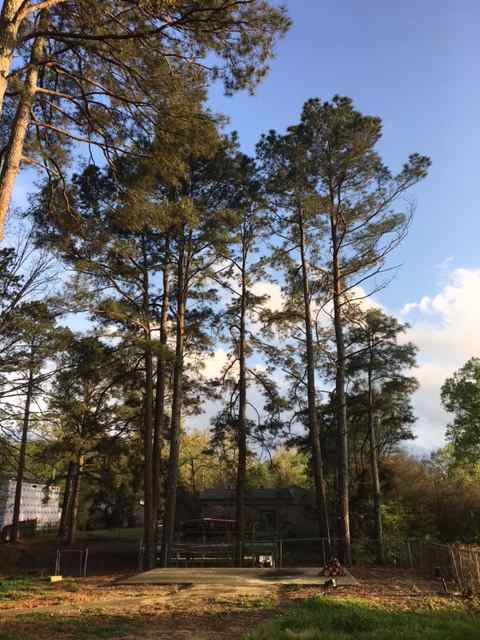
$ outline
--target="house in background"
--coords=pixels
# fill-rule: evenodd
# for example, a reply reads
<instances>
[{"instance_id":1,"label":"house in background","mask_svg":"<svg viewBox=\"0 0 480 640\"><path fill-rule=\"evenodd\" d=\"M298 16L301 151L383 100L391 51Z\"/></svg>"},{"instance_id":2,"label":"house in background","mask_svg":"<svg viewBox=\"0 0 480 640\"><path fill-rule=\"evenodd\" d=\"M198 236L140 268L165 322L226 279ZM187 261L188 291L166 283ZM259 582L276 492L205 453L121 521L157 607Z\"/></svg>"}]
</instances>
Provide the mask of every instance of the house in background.
<instances>
[{"instance_id":1,"label":"house in background","mask_svg":"<svg viewBox=\"0 0 480 640\"><path fill-rule=\"evenodd\" d=\"M36 521L36 529L52 528L58 526L60 519L60 491L58 487L52 486L48 486L42 483L26 482L22 482L22 495L20 513L20 522ZM5 526L12 525L16 485L16 480L3 475L0 479L0 533Z\"/></svg>"},{"instance_id":2,"label":"house in background","mask_svg":"<svg viewBox=\"0 0 480 640\"><path fill-rule=\"evenodd\" d=\"M313 535L318 535L318 522L312 492L297 486L292 486L287 488L271 489L255 489L248 492L246 497L247 529L256 538L295 538ZM199 497L201 517L208 518L235 519L235 491L227 489L207 489L200 493Z\"/></svg>"}]
</instances>

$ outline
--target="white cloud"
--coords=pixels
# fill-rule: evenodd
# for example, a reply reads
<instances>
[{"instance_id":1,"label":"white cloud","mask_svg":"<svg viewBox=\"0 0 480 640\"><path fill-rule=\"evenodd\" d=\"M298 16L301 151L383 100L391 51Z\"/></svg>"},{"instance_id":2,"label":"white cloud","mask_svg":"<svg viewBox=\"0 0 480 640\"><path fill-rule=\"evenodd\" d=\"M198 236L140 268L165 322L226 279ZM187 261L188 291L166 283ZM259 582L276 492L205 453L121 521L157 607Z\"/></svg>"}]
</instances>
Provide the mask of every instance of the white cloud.
<instances>
[{"instance_id":1,"label":"white cloud","mask_svg":"<svg viewBox=\"0 0 480 640\"><path fill-rule=\"evenodd\" d=\"M252 291L254 295L261 296L269 296L264 306L271 311L278 311L282 307L283 301L282 292L280 286L277 284L266 281L259 281L252 286Z\"/></svg>"},{"instance_id":2,"label":"white cloud","mask_svg":"<svg viewBox=\"0 0 480 640\"><path fill-rule=\"evenodd\" d=\"M202 373L208 378L216 378L220 376L223 370L227 363L228 359L228 353L223 349L217 349L213 354L208 356L203 362L204 367Z\"/></svg>"},{"instance_id":3,"label":"white cloud","mask_svg":"<svg viewBox=\"0 0 480 640\"><path fill-rule=\"evenodd\" d=\"M401 310L399 314L402 317L407 315L412 311L418 308L418 304L416 303L407 303Z\"/></svg>"},{"instance_id":4,"label":"white cloud","mask_svg":"<svg viewBox=\"0 0 480 640\"><path fill-rule=\"evenodd\" d=\"M419 365L413 372L419 381L420 387L414 398L414 410L418 419L414 429L418 437L414 446L418 450L430 450L442 445L445 430L449 417L441 406L440 389L446 378L473 356L480 354L480 269L474 270L457 268L448 272L449 259L442 266L443 274L436 294L423 296L404 305L398 315L411 324L404 339L414 342L419 348ZM273 310L281 309L282 297L280 286L266 281L255 284L255 294L269 296L267 307ZM205 375L210 378L218 377L227 363L228 355L226 350L218 348L211 357L205 359ZM198 426L208 424L210 416L218 409L218 403L207 403L204 415L191 421ZM381 308L387 313L393 312L381 306L375 298L365 298L360 303L363 308ZM354 297L360 300L366 293L359 287Z\"/></svg>"},{"instance_id":5,"label":"white cloud","mask_svg":"<svg viewBox=\"0 0 480 640\"><path fill-rule=\"evenodd\" d=\"M449 417L441 407L440 389L445 379L472 357L480 354L480 269L474 270L458 268L446 275L446 280L439 293L432 297L424 296L417 302L407 303L399 314L410 321L411 326L406 337L419 347L419 367L414 371L420 383L420 388L415 397L415 408L418 421L415 429L420 445L433 447L441 444Z\"/></svg>"}]
</instances>

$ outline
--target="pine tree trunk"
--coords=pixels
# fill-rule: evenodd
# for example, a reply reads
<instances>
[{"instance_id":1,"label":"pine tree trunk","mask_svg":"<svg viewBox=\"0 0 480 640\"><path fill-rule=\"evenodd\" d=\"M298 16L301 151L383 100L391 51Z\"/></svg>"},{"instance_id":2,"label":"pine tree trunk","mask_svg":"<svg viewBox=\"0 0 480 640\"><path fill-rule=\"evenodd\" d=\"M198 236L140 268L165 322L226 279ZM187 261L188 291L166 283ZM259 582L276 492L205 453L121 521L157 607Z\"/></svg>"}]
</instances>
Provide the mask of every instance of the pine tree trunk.
<instances>
[{"instance_id":1,"label":"pine tree trunk","mask_svg":"<svg viewBox=\"0 0 480 640\"><path fill-rule=\"evenodd\" d=\"M44 37L37 37L33 44L29 67L26 73L26 77L23 89L17 108L0 175L0 239L3 239L4 228L16 178L19 172L27 130L30 122L30 114L37 89L38 73L38 63L43 59L45 44ZM39 28L46 24L47 14L43 11L40 18Z\"/></svg>"},{"instance_id":2,"label":"pine tree trunk","mask_svg":"<svg viewBox=\"0 0 480 640\"><path fill-rule=\"evenodd\" d=\"M144 427L143 431L144 447L144 565L144 570L150 570L155 566L156 546L154 503L153 468L153 359L151 343L149 287L149 275L145 245L143 242L143 299L142 303L143 311L145 347L144 352L145 379L144 396Z\"/></svg>"},{"instance_id":3,"label":"pine tree trunk","mask_svg":"<svg viewBox=\"0 0 480 640\"><path fill-rule=\"evenodd\" d=\"M329 555L331 550L331 542L326 491L324 476L324 471L316 402L315 367L310 298L309 275L306 255L303 213L299 209L298 218L299 236L302 276L306 341L307 373L307 389L308 419L311 445L312 449L312 459L317 508L319 520L319 531L326 539Z\"/></svg>"},{"instance_id":4,"label":"pine tree trunk","mask_svg":"<svg viewBox=\"0 0 480 640\"><path fill-rule=\"evenodd\" d=\"M166 243L165 256L165 260L163 272L163 286L160 325L160 344L163 349L157 357L157 372L154 425L153 448L153 494L154 507L153 511L156 523L158 523L160 516L161 490L161 479L160 475L161 459L161 448L162 440L165 434L165 405L166 383L167 368L165 358L165 351L167 346L168 332L167 334L168 320L169 296L169 276L168 237ZM156 543L158 542L156 534Z\"/></svg>"},{"instance_id":5,"label":"pine tree trunk","mask_svg":"<svg viewBox=\"0 0 480 640\"><path fill-rule=\"evenodd\" d=\"M339 453L339 498L341 534L343 549L344 562L351 566L352 560L351 547L349 503L349 470L348 447L348 429L345 385L345 347L341 292L342 282L340 267L338 232L336 215L332 213L330 217L331 223L333 288L334 322L337 355L336 362L336 391L335 395Z\"/></svg>"},{"instance_id":6,"label":"pine tree trunk","mask_svg":"<svg viewBox=\"0 0 480 640\"><path fill-rule=\"evenodd\" d=\"M70 499L70 505L67 522L67 527L66 544L71 545L75 542L78 522L79 501L80 493L81 477L84 459L82 455L79 455L76 463L74 463L74 471L72 483L72 489Z\"/></svg>"},{"instance_id":7,"label":"pine tree trunk","mask_svg":"<svg viewBox=\"0 0 480 640\"><path fill-rule=\"evenodd\" d=\"M19 538L19 527L21 508L21 501L23 481L25 469L26 452L27 446L31 402L33 394L34 379L33 362L31 362L30 366L26 397L24 411L22 434L18 466L17 470L15 496L13 517L12 534L11 538L12 542L17 542Z\"/></svg>"},{"instance_id":8,"label":"pine tree trunk","mask_svg":"<svg viewBox=\"0 0 480 640\"><path fill-rule=\"evenodd\" d=\"M74 464L71 460L69 463L62 503L61 517L58 532L58 537L60 540L64 540L66 536L68 517L69 509L69 505L71 500L72 488L72 484L74 469Z\"/></svg>"},{"instance_id":9,"label":"pine tree trunk","mask_svg":"<svg viewBox=\"0 0 480 640\"><path fill-rule=\"evenodd\" d=\"M170 448L166 488L166 500L161 561L162 566L167 566L169 553L174 540L176 509L176 500L178 477L178 464L181 426L183 389L184 345L186 293L185 278L185 247L182 240L178 258L178 265L176 299L177 303L176 334L176 347L174 364L170 438Z\"/></svg>"},{"instance_id":10,"label":"pine tree trunk","mask_svg":"<svg viewBox=\"0 0 480 640\"><path fill-rule=\"evenodd\" d=\"M156 542L154 533L155 527L153 508L154 501L153 492L153 365L152 350L150 346L146 346L144 353L145 377L144 414L144 525L144 569L148 570L153 568L155 564ZM146 341L150 341L150 336L148 336Z\"/></svg>"},{"instance_id":11,"label":"pine tree trunk","mask_svg":"<svg viewBox=\"0 0 480 640\"><path fill-rule=\"evenodd\" d=\"M380 565L384 565L384 551L383 528L381 509L381 490L379 472L377 443L374 410L374 393L372 381L371 354L370 359L370 364L368 374L368 396L369 400L368 417L369 426L370 454L371 470L373 489L373 502L374 512L375 534L377 546L377 561Z\"/></svg>"},{"instance_id":12,"label":"pine tree trunk","mask_svg":"<svg viewBox=\"0 0 480 640\"><path fill-rule=\"evenodd\" d=\"M236 526L237 530L235 552L235 564L240 568L243 564L243 560L245 539L246 517L245 509L246 485L247 439L246 405L247 399L246 366L246 301L247 293L246 270L246 254L243 248L241 282L239 351L238 352L239 362L239 407L237 440L238 444L238 462L236 492Z\"/></svg>"},{"instance_id":13,"label":"pine tree trunk","mask_svg":"<svg viewBox=\"0 0 480 640\"><path fill-rule=\"evenodd\" d=\"M15 18L18 11L23 3L23 0L4 0L0 15L0 118L3 111L3 102L8 85L8 81L7 77L9 73L17 41L17 36L19 25L19 20Z\"/></svg>"}]
</instances>

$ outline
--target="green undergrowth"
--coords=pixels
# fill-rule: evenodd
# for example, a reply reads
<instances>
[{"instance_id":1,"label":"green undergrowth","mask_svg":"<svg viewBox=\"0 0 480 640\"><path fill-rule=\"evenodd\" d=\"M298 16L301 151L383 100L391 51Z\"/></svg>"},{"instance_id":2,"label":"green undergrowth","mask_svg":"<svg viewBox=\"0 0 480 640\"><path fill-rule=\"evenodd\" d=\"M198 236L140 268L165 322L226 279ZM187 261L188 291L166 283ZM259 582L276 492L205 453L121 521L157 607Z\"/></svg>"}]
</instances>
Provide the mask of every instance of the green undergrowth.
<instances>
[{"instance_id":1,"label":"green undergrowth","mask_svg":"<svg viewBox=\"0 0 480 640\"><path fill-rule=\"evenodd\" d=\"M10 577L0 577L0 602L10 600L20 600L33 597L40 598L46 598L57 595L59 591L68 592L76 592L81 588L76 581L72 579L67 579L59 583L51 584L44 578L22 577L12 576Z\"/></svg>"},{"instance_id":2,"label":"green undergrowth","mask_svg":"<svg viewBox=\"0 0 480 640\"><path fill-rule=\"evenodd\" d=\"M275 600L271 597L259 597L247 595L243 595L239 596L217 596L210 601L211 604L218 605L226 608L227 609L233 608L234 609L253 609L257 610L268 609L274 609L275 605Z\"/></svg>"},{"instance_id":3,"label":"green undergrowth","mask_svg":"<svg viewBox=\"0 0 480 640\"><path fill-rule=\"evenodd\" d=\"M357 599L349 599L339 600L318 596L291 608L283 615L263 624L246 636L246 640L476 640L480 640L480 613L461 607L441 607L433 606L413 611L395 611Z\"/></svg>"},{"instance_id":4,"label":"green undergrowth","mask_svg":"<svg viewBox=\"0 0 480 640\"><path fill-rule=\"evenodd\" d=\"M73 640L120 639L142 631L142 622L118 615L105 615L104 610L98 609L97 611L93 610L76 616L42 613L33 613L20 616L13 622L7 623L3 628L0 621L0 640L45 640L53 638L66 638Z\"/></svg>"}]
</instances>

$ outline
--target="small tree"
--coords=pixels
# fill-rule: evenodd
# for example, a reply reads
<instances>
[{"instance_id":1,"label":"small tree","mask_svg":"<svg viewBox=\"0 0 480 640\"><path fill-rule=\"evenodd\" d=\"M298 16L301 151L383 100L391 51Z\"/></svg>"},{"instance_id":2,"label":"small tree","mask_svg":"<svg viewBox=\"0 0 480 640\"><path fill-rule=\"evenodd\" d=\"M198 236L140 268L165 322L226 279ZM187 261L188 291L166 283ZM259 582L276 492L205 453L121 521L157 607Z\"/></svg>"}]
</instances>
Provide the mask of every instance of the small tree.
<instances>
[{"instance_id":1,"label":"small tree","mask_svg":"<svg viewBox=\"0 0 480 640\"><path fill-rule=\"evenodd\" d=\"M52 388L48 410L50 422L52 426L49 436L51 441L50 455L61 457L68 465L60 530L59 535L71 545L76 535L80 488L85 464L89 457L99 453L99 446L108 437L112 437L124 427L124 415L119 398L126 373L124 358L120 359L119 355L112 346L108 346L94 336L73 337L60 359L58 370Z\"/></svg>"},{"instance_id":2,"label":"small tree","mask_svg":"<svg viewBox=\"0 0 480 640\"><path fill-rule=\"evenodd\" d=\"M395 413L399 414L400 407L417 388L418 384L415 378L405 375L404 371L413 368L416 363L416 347L411 343L398 344L398 339L406 330L409 325L403 325L394 318L388 316L378 309L372 309L356 318L346 337L346 341L352 351L347 366L347 376L357 382L356 396L366 400L367 412L368 435L370 446L370 467L373 489L374 520L377 545L377 560L382 565L385 560L381 507L381 489L379 469L379 454L378 429L388 427L389 410L393 415L390 419L395 419ZM382 425L383 416L386 424ZM404 410L400 416L405 417Z\"/></svg>"},{"instance_id":3,"label":"small tree","mask_svg":"<svg viewBox=\"0 0 480 640\"><path fill-rule=\"evenodd\" d=\"M441 395L442 403L446 411L453 414L453 420L447 427L447 440L452 444L455 458L472 462L477 462L480 454L480 358L473 357L466 364L445 381L441 389Z\"/></svg>"},{"instance_id":4,"label":"small tree","mask_svg":"<svg viewBox=\"0 0 480 640\"><path fill-rule=\"evenodd\" d=\"M55 314L51 312L46 304L38 302L32 302L24 304L16 310L16 321L11 319L17 335L15 354L18 370L23 372L25 379L25 398L22 419L21 438L17 470L11 542L18 542L22 489L25 470L28 435L31 418L31 406L34 399L44 392L44 384L53 372L45 372L46 363L54 358L58 351L64 347L70 335L68 330L57 326Z\"/></svg>"}]
</instances>

